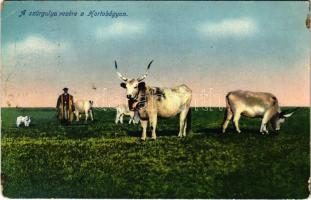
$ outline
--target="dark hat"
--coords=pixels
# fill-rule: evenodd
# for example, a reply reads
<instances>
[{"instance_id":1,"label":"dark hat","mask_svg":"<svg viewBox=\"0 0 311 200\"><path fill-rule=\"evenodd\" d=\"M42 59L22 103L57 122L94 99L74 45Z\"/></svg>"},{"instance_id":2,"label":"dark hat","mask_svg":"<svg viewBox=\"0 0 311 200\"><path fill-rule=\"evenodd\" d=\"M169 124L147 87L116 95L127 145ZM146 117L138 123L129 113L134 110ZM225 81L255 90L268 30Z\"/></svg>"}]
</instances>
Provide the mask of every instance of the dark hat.
<instances>
[{"instance_id":1,"label":"dark hat","mask_svg":"<svg viewBox=\"0 0 311 200\"><path fill-rule=\"evenodd\" d=\"M68 91L68 88L66 87L62 89L64 90L62 91Z\"/></svg>"}]
</instances>

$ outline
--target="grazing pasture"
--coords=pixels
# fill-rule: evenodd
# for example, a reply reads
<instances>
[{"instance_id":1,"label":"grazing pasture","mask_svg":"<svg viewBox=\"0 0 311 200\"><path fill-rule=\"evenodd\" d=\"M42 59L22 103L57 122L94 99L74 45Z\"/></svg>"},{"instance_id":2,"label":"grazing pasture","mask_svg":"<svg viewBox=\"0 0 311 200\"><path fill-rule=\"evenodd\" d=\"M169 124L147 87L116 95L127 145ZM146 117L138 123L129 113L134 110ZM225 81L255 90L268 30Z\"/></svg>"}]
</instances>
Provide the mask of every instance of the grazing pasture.
<instances>
[{"instance_id":1,"label":"grazing pasture","mask_svg":"<svg viewBox=\"0 0 311 200\"><path fill-rule=\"evenodd\" d=\"M221 125L224 115L224 111L214 107L212 112L192 108L192 132L186 138L178 138L178 118L166 119L160 119L157 128L158 137L156 141L148 140L142 143L139 138L141 128L137 125L115 125L115 110L94 108L94 121L87 124L83 121L75 122L70 126L61 126L56 119L56 110L46 108L13 108L3 108L1 115L2 124L1 135L2 171L6 178L4 188L4 195L11 198L168 198L306 198L308 194L307 183L309 175L309 137L310 127L309 108L302 108L284 123L278 135L263 135L259 133L261 119L251 119L241 118L240 122L241 134L236 133L230 123L226 136L221 134ZM33 118L30 127L16 128L15 121L18 115L28 115Z\"/></svg>"}]
</instances>

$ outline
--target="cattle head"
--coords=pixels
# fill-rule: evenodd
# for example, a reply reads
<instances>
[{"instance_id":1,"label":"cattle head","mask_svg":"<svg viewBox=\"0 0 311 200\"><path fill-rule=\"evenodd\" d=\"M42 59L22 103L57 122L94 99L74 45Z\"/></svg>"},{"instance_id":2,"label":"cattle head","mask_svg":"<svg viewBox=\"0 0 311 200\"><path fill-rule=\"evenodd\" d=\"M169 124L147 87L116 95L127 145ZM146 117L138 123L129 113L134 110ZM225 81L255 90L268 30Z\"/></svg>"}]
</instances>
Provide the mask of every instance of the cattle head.
<instances>
[{"instance_id":1,"label":"cattle head","mask_svg":"<svg viewBox=\"0 0 311 200\"><path fill-rule=\"evenodd\" d=\"M148 72L153 61L153 59L148 65L147 70L144 75L141 76L135 79L129 79L124 76L119 72L117 71L117 75L120 76L118 77L124 81L119 85L122 87L126 89L126 95L129 100L136 100L138 97L139 92L144 90L145 88L145 82L142 81L147 77L148 73ZM117 69L117 63L115 60L115 65L116 71Z\"/></svg>"},{"instance_id":2,"label":"cattle head","mask_svg":"<svg viewBox=\"0 0 311 200\"><path fill-rule=\"evenodd\" d=\"M273 116L271 123L272 121L272 126L274 130L275 131L279 131L281 127L281 124L285 122L286 118L288 118L292 116L295 111L292 111L292 112L285 114L285 112L280 112L276 113L274 117Z\"/></svg>"},{"instance_id":3,"label":"cattle head","mask_svg":"<svg viewBox=\"0 0 311 200\"><path fill-rule=\"evenodd\" d=\"M29 116L25 116L24 120L25 118L25 121L30 121L31 120Z\"/></svg>"}]
</instances>

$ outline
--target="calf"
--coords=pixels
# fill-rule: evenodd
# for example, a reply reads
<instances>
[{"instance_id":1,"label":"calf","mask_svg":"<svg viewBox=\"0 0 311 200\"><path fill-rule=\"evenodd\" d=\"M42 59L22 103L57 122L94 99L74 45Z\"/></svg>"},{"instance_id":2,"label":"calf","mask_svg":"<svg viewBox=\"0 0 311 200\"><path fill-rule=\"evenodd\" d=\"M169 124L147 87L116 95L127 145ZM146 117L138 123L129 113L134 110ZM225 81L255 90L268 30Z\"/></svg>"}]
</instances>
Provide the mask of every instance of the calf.
<instances>
[{"instance_id":1,"label":"calf","mask_svg":"<svg viewBox=\"0 0 311 200\"><path fill-rule=\"evenodd\" d=\"M93 101L89 100L90 101L84 100L77 100L74 104L74 109L75 107L74 113L76 117L76 121L79 121L80 113L85 113L85 121L89 120L88 119L89 114L90 115L92 122L93 120Z\"/></svg>"},{"instance_id":2,"label":"calf","mask_svg":"<svg viewBox=\"0 0 311 200\"><path fill-rule=\"evenodd\" d=\"M116 124L120 121L121 124L123 124L123 116L130 116L129 124L131 124L133 121L133 124L137 124L139 122L135 120L134 121L135 112L130 110L128 106L129 105L123 104L116 106L116 117L115 122Z\"/></svg>"}]
</instances>

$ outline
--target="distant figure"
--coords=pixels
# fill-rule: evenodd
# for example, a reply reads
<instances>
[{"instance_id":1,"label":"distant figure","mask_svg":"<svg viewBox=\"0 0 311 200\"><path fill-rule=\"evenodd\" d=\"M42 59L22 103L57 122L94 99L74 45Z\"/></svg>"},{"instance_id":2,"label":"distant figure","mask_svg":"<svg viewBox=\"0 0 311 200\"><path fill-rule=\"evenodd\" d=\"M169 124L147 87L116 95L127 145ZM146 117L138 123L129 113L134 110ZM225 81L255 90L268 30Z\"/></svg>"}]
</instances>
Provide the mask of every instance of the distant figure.
<instances>
[{"instance_id":1,"label":"distant figure","mask_svg":"<svg viewBox=\"0 0 311 200\"><path fill-rule=\"evenodd\" d=\"M76 117L76 121L79 121L80 115L80 113L85 113L85 121L87 121L89 115L90 115L92 122L93 120L93 111L92 107L93 105L93 101L91 100L77 100L74 104L75 109L74 113Z\"/></svg>"},{"instance_id":2,"label":"distant figure","mask_svg":"<svg viewBox=\"0 0 311 200\"><path fill-rule=\"evenodd\" d=\"M29 126L31 122L31 120L29 116L18 116L16 120L16 126L19 127L20 127L20 125L24 124L25 127L29 127Z\"/></svg>"},{"instance_id":3,"label":"distant figure","mask_svg":"<svg viewBox=\"0 0 311 200\"><path fill-rule=\"evenodd\" d=\"M125 104L121 104L116 107L116 115L115 124L118 124L119 120L122 125L123 123L123 116L130 116L129 124L131 124L133 121L133 124L138 124L139 121L140 120L135 118L135 113L134 111L130 111L129 107Z\"/></svg>"},{"instance_id":4,"label":"distant figure","mask_svg":"<svg viewBox=\"0 0 311 200\"><path fill-rule=\"evenodd\" d=\"M73 113L74 109L73 96L68 93L68 88L64 87L66 88L63 88L64 93L59 96L57 102L56 108L58 109L58 118L62 123L66 123L67 124L72 122L74 117Z\"/></svg>"}]
</instances>

